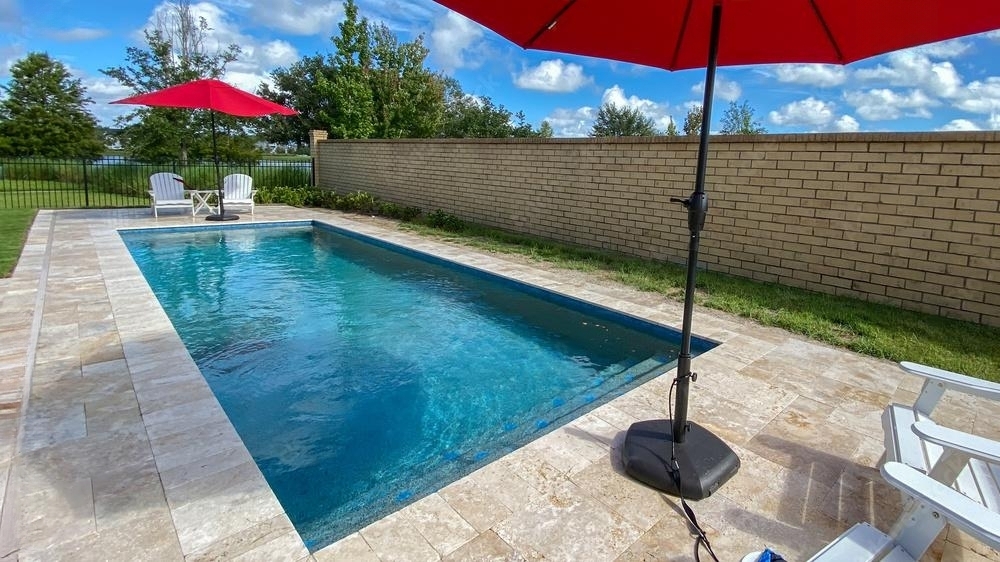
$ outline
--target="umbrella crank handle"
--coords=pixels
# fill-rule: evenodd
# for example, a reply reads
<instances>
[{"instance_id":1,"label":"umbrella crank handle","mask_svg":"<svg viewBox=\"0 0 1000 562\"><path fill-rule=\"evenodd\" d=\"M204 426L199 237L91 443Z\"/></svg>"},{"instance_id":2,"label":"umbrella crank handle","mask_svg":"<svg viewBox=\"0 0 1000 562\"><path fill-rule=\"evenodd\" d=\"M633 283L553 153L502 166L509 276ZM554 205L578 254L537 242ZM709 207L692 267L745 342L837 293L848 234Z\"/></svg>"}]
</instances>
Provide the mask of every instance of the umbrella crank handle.
<instances>
[{"instance_id":1,"label":"umbrella crank handle","mask_svg":"<svg viewBox=\"0 0 1000 562\"><path fill-rule=\"evenodd\" d=\"M706 193L696 191L688 198L679 198L671 197L670 202L681 203L688 211L688 215L689 229L692 234L697 234L703 229L707 214L708 208L708 199Z\"/></svg>"}]
</instances>

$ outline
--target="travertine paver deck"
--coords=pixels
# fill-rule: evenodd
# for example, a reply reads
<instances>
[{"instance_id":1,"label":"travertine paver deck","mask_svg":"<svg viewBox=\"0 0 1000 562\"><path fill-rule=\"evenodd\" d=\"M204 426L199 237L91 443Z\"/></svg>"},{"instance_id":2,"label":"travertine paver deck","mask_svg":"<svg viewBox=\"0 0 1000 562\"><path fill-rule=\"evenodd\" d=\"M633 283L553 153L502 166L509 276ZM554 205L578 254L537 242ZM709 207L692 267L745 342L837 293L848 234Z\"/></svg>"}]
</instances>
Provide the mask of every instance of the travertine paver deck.
<instances>
[{"instance_id":1,"label":"travertine paver deck","mask_svg":"<svg viewBox=\"0 0 1000 562\"><path fill-rule=\"evenodd\" d=\"M314 554L307 551L116 234L116 228L206 223L181 214L153 219L146 210L40 212L14 277L0 282L0 529L0 558L28 560L489 560L692 560L694 542L674 501L623 476L616 451L625 429L636 420L667 417L666 396L672 375L661 376L511 454ZM890 400L912 401L919 383L889 363L846 352L716 313L697 311L694 331L723 344L694 360L699 379L692 389L691 417L726 439L742 458L742 470L715 495L693 506L722 560L736 560L746 552L769 544L792 560L804 559L855 521L867 520L886 530L899 510L899 495L881 481L876 467L882 452L879 414ZM680 323L680 305L574 272L556 271L516 258L483 254L399 231L388 222L330 212L264 206L252 220L317 219L569 294L675 327ZM1000 438L1000 407L976 400L951 398L938 410L953 425ZM951 530L925 558L952 560L1000 560L999 554Z\"/></svg>"}]
</instances>

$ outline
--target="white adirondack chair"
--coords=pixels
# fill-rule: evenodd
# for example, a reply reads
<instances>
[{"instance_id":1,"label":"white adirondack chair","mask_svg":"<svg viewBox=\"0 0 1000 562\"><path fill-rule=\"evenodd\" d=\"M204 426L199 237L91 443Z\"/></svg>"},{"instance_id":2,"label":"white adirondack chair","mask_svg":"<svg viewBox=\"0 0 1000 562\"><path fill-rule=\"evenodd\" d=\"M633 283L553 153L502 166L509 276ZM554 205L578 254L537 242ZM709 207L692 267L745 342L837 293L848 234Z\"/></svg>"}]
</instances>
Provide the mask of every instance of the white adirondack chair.
<instances>
[{"instance_id":1,"label":"white adirondack chair","mask_svg":"<svg viewBox=\"0 0 1000 562\"><path fill-rule=\"evenodd\" d=\"M909 498L903 512L889 533L884 533L866 523L857 523L811 558L808 562L915 562L921 558L947 524L953 525L990 547L1000 548L1000 514L909 466L896 462L887 462L880 471L887 482L897 488Z\"/></svg>"},{"instance_id":2,"label":"white adirondack chair","mask_svg":"<svg viewBox=\"0 0 1000 562\"><path fill-rule=\"evenodd\" d=\"M924 378L922 391L913 405L890 404L882 415L887 462L901 462L946 484L995 511L1000 510L1000 454L992 460L967 453L977 447L985 447L994 442L937 425L930 416L946 390L959 392L1000 401L1000 384L974 378L944 370L909 362L903 362L899 365L906 371ZM945 446L951 439L951 447Z\"/></svg>"},{"instance_id":3,"label":"white adirondack chair","mask_svg":"<svg viewBox=\"0 0 1000 562\"><path fill-rule=\"evenodd\" d=\"M254 212L254 202L253 198L256 192L253 188L253 180L251 176L244 174L229 174L223 180L223 203L226 208L236 207L243 208L248 208L252 216Z\"/></svg>"},{"instance_id":4,"label":"white adirondack chair","mask_svg":"<svg viewBox=\"0 0 1000 562\"><path fill-rule=\"evenodd\" d=\"M150 176L149 181L150 185L149 194L151 198L151 207L155 217L158 217L158 209L183 208L191 210L193 217L194 209L191 199L185 198L185 187L182 177L176 174L167 172L160 172Z\"/></svg>"}]
</instances>

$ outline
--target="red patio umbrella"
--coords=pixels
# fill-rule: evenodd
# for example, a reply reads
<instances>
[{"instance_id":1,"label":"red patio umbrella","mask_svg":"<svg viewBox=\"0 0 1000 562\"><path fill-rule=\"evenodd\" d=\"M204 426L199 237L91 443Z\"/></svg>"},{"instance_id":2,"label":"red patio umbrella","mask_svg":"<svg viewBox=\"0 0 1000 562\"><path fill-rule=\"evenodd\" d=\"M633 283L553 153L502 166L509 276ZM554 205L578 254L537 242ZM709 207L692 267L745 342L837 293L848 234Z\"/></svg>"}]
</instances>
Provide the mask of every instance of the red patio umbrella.
<instances>
[{"instance_id":1,"label":"red patio umbrella","mask_svg":"<svg viewBox=\"0 0 1000 562\"><path fill-rule=\"evenodd\" d=\"M114 104L130 104L172 108L205 109L210 110L211 118L213 154L216 173L219 207L219 214L209 216L206 220L237 220L239 215L225 214L217 148L215 117L215 111L239 117L259 117L272 114L295 115L296 111L239 89L219 80L213 79L200 79L152 92L110 102Z\"/></svg>"},{"instance_id":2,"label":"red patio umbrella","mask_svg":"<svg viewBox=\"0 0 1000 562\"><path fill-rule=\"evenodd\" d=\"M627 472L640 481L683 498L700 499L710 494L739 470L739 460L727 445L704 428L687 421L689 383L695 376L691 371L691 330L699 241L709 205L704 187L716 65L742 65L786 62L843 64L908 47L1000 28L1000 2L989 0L641 0L613 3L596 0L509 0L501 3L478 0L435 0L441 4L489 28L523 48L591 56L673 70L707 67L701 133L694 191L687 199L673 199L687 207L690 237L681 348L676 375L677 398L673 419L636 422L627 432L622 455Z\"/></svg>"}]
</instances>

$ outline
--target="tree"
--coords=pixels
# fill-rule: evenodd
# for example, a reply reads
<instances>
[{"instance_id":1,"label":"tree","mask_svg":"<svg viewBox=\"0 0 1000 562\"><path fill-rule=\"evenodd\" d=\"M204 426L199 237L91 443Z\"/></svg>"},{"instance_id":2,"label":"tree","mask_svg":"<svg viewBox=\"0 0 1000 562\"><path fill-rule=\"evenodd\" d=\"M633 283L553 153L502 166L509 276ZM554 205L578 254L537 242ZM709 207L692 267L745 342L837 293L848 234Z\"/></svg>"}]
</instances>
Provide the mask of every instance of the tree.
<instances>
[{"instance_id":1,"label":"tree","mask_svg":"<svg viewBox=\"0 0 1000 562\"><path fill-rule=\"evenodd\" d=\"M651 136L656 134L653 120L643 115L637 108L621 107L606 102L600 108L595 122L589 136L594 137Z\"/></svg>"},{"instance_id":2,"label":"tree","mask_svg":"<svg viewBox=\"0 0 1000 562\"><path fill-rule=\"evenodd\" d=\"M729 135L754 135L763 134L767 132L765 128L757 121L754 118L754 111L745 100L740 106L736 101L732 101L723 116L721 133Z\"/></svg>"},{"instance_id":3,"label":"tree","mask_svg":"<svg viewBox=\"0 0 1000 562\"><path fill-rule=\"evenodd\" d=\"M497 104L488 96L479 97L466 94L454 78L445 78L445 103L443 119L436 136L448 138L490 138L535 137L542 136L542 130L536 131L527 121L523 112L513 113L501 104ZM551 136L551 126L548 134Z\"/></svg>"},{"instance_id":4,"label":"tree","mask_svg":"<svg viewBox=\"0 0 1000 562\"><path fill-rule=\"evenodd\" d=\"M354 0L346 0L344 4L345 18L339 25L339 33L331 38L334 48L333 53L304 58L287 69L280 68L272 72L275 88L261 87L259 93L264 97L296 108L300 116L284 122L270 121L265 134L269 141L305 143L310 129L328 130L331 138L388 138L431 137L439 132L445 109L445 92L447 83L444 77L428 70L424 65L428 52L421 36L410 42L401 43L386 25L372 23L360 16Z\"/></svg>"},{"instance_id":5,"label":"tree","mask_svg":"<svg viewBox=\"0 0 1000 562\"><path fill-rule=\"evenodd\" d=\"M537 136L541 138L550 138L554 136L554 132L550 124L547 120L543 120L540 126L538 131Z\"/></svg>"},{"instance_id":6,"label":"tree","mask_svg":"<svg viewBox=\"0 0 1000 562\"><path fill-rule=\"evenodd\" d=\"M670 116L669 121L667 128L665 132L667 136L674 137L679 136L678 130L674 120Z\"/></svg>"},{"instance_id":7,"label":"tree","mask_svg":"<svg viewBox=\"0 0 1000 562\"><path fill-rule=\"evenodd\" d=\"M236 60L241 52L240 47L234 43L211 53L206 45L206 36L210 29L204 18L196 19L187 0L169 4L156 18L153 28L143 31L148 48L128 47L126 51L126 65L100 70L105 74L132 90L133 94L142 94L201 78L221 78L227 64ZM185 161L190 157L205 157L212 154L208 112L196 112L184 109L139 108L115 121L122 129L121 140L127 154L138 159L154 161L177 159ZM242 126L232 117L219 114L216 118L222 129L244 134ZM227 136L221 142L227 145L233 144ZM234 141L238 144L246 141Z\"/></svg>"},{"instance_id":8,"label":"tree","mask_svg":"<svg viewBox=\"0 0 1000 562\"><path fill-rule=\"evenodd\" d=\"M73 158L98 158L105 146L98 136L96 120L85 106L94 102L88 98L79 79L73 79L64 64L51 58L48 54L34 52L13 64L9 85L0 87L6 94L0 106L0 153L16 156L35 156Z\"/></svg>"},{"instance_id":9,"label":"tree","mask_svg":"<svg viewBox=\"0 0 1000 562\"><path fill-rule=\"evenodd\" d=\"M686 136L696 136L700 134L703 117L703 109L701 105L690 108L685 118L683 125L683 130Z\"/></svg>"}]
</instances>

